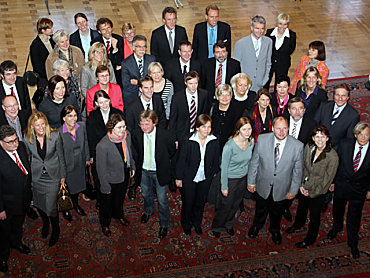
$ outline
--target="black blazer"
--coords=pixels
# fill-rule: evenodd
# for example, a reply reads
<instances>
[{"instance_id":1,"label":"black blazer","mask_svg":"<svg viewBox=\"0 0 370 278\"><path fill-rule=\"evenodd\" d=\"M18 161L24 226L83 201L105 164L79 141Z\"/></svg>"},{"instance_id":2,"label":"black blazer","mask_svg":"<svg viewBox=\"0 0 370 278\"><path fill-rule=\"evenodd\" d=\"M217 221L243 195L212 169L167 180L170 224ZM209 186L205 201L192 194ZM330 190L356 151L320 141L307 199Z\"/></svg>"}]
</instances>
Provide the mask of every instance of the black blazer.
<instances>
[{"instance_id":1,"label":"black blazer","mask_svg":"<svg viewBox=\"0 0 370 278\"><path fill-rule=\"evenodd\" d=\"M324 89L320 88L318 88L318 91L316 95L312 95L308 106L306 104L306 108L305 115L307 115L313 118L315 117L315 114L319 107L320 107L321 103L326 103L328 100L327 93ZM303 99L302 95L303 93L302 87L298 88L296 93L295 96Z\"/></svg>"},{"instance_id":2,"label":"black blazer","mask_svg":"<svg viewBox=\"0 0 370 278\"><path fill-rule=\"evenodd\" d=\"M177 93L173 96L171 104L170 116L169 123L169 127L172 132L174 136L176 141L181 141L187 138L190 134L190 117L188 104L185 90ZM209 114L209 104L207 100L207 92L199 88L197 91L198 96L197 115L204 114Z\"/></svg>"},{"instance_id":3,"label":"black blazer","mask_svg":"<svg viewBox=\"0 0 370 278\"><path fill-rule=\"evenodd\" d=\"M368 148L366 154L362 153L365 157L360 167L357 172L354 172L353 167L353 158L356 139L345 139L340 142L337 152L339 157L339 165L336 176L334 182L335 185L334 194L340 198L358 200L364 200L368 191L370 191L370 148Z\"/></svg>"},{"instance_id":4,"label":"black blazer","mask_svg":"<svg viewBox=\"0 0 370 278\"><path fill-rule=\"evenodd\" d=\"M252 111L254 107L255 103L256 96L256 92L254 91L249 90L248 93L248 97L247 99L243 101L239 101L235 99L235 94L234 97L231 101L235 103L235 109L236 109L242 112L243 115L247 115L246 111Z\"/></svg>"},{"instance_id":5,"label":"black blazer","mask_svg":"<svg viewBox=\"0 0 370 278\"><path fill-rule=\"evenodd\" d=\"M334 125L331 125L334 106L334 101L329 101L329 102L321 104L318 110L315 115L315 119L317 123L326 126L329 130L330 134L332 138L332 143L335 148L343 138L354 138L353 129L360 119L359 113L348 103L334 123Z\"/></svg>"},{"instance_id":6,"label":"black blazer","mask_svg":"<svg viewBox=\"0 0 370 278\"><path fill-rule=\"evenodd\" d=\"M316 126L317 125L315 120L307 115L304 115L302 122L302 123L299 134L297 139L306 145L310 136L312 132L312 131ZM293 124L290 120L290 116L289 119L289 125Z\"/></svg>"},{"instance_id":7,"label":"black blazer","mask_svg":"<svg viewBox=\"0 0 370 278\"><path fill-rule=\"evenodd\" d=\"M176 151L175 142L173 138L168 130L158 127L156 128L155 145L155 152L156 174L160 185L164 186L169 184L171 180L171 159L174 155ZM136 127L132 133L132 150L134 159L136 166L136 173L137 177L141 180L141 174L144 158L144 151L143 138L144 134L140 128L141 127Z\"/></svg>"},{"instance_id":8,"label":"black blazer","mask_svg":"<svg viewBox=\"0 0 370 278\"><path fill-rule=\"evenodd\" d=\"M179 57L178 51L179 47L181 41L188 40L188 37L185 28L181 26L175 25L175 34L174 49L171 55L169 44L164 25L163 25L154 30L153 30L151 38L150 49L151 55L154 55L157 61L161 63L163 67L166 63L166 62L173 58Z\"/></svg>"},{"instance_id":9,"label":"black blazer","mask_svg":"<svg viewBox=\"0 0 370 278\"><path fill-rule=\"evenodd\" d=\"M49 53L43 42L41 40L39 36L37 36L32 42L30 48L30 56L34 72L38 73L41 78L47 79L45 64L46 60L49 55ZM50 36L49 42L50 41L52 47L54 48L55 44L55 43Z\"/></svg>"},{"instance_id":10,"label":"black blazer","mask_svg":"<svg viewBox=\"0 0 370 278\"><path fill-rule=\"evenodd\" d=\"M28 118L31 115L32 111L30 98L28 88L26 83L23 77L17 76L15 84L20 103L23 113L24 117ZM0 102L6 96L2 81L1 83L0 81ZM1 108L1 112L4 116L4 112Z\"/></svg>"},{"instance_id":11,"label":"black blazer","mask_svg":"<svg viewBox=\"0 0 370 278\"><path fill-rule=\"evenodd\" d=\"M289 29L289 32L290 38L285 37L282 45L277 51L275 47L276 38L275 36L271 36L271 34L274 29L273 27L272 29L268 29L265 35L271 39L272 39L272 55L271 59L272 63L271 68L274 69L279 68L281 72L288 72L289 68L291 64L291 55L294 51L296 47L296 33L293 31Z\"/></svg>"},{"instance_id":12,"label":"black blazer","mask_svg":"<svg viewBox=\"0 0 370 278\"><path fill-rule=\"evenodd\" d=\"M174 93L184 90L186 86L184 80L184 74L183 76L179 58L173 58L167 62L164 68L164 76L173 83L174 87ZM201 71L201 65L198 61L193 58L191 58L190 63L190 67L189 71L195 71L199 73L200 75Z\"/></svg>"},{"instance_id":13,"label":"black blazer","mask_svg":"<svg viewBox=\"0 0 370 278\"><path fill-rule=\"evenodd\" d=\"M28 119L29 117L26 115L25 114L23 110L20 110L18 113L18 118L19 118L22 131L25 131L27 129ZM0 113L0 126L3 125L9 125L9 123L5 115L5 113Z\"/></svg>"},{"instance_id":14,"label":"black blazer","mask_svg":"<svg viewBox=\"0 0 370 278\"><path fill-rule=\"evenodd\" d=\"M89 147L90 153L90 157L96 158L96 147L99 142L107 133L106 127L99 107L96 109L91 111L87 120L87 136ZM122 111L119 110L113 107L110 107L109 117L113 114L119 114L123 115Z\"/></svg>"},{"instance_id":15,"label":"black blazer","mask_svg":"<svg viewBox=\"0 0 370 278\"><path fill-rule=\"evenodd\" d=\"M199 60L202 63L207 60L209 55L208 50L207 22L202 22L195 25L193 36L193 52L194 58ZM217 24L218 31L217 32L217 41L222 40L226 43L228 53L228 57L231 57L231 34L230 25L226 23L219 21Z\"/></svg>"},{"instance_id":16,"label":"black blazer","mask_svg":"<svg viewBox=\"0 0 370 278\"><path fill-rule=\"evenodd\" d=\"M123 37L117 34L114 34L113 32L112 37L116 39L117 39L117 46L118 50L117 52L113 54L113 46L110 46L110 53L108 56L108 57L112 64L115 71L116 71L116 67L117 65L120 66L124 56L124 44ZM102 35L98 34L100 35L96 37L91 41L91 45L92 44L96 42L100 42L104 44L102 45L105 45L104 42ZM117 82L120 78L120 76L117 76L117 73L116 76Z\"/></svg>"},{"instance_id":17,"label":"black blazer","mask_svg":"<svg viewBox=\"0 0 370 278\"><path fill-rule=\"evenodd\" d=\"M4 211L9 215L24 215L29 207L31 200L31 170L27 153L26 148L23 142L19 142L19 145L17 151L21 161L24 167L27 171L29 175L25 175L5 151L1 146L0 148L0 212Z\"/></svg>"},{"instance_id":18,"label":"black blazer","mask_svg":"<svg viewBox=\"0 0 370 278\"><path fill-rule=\"evenodd\" d=\"M201 88L202 88L208 91L208 96L209 102L216 102L215 91L215 86L216 64L216 58L209 58L202 64L201 77L200 79L201 83ZM241 72L240 62L232 58L228 58L226 62L226 73L225 84L230 84L230 79L236 74Z\"/></svg>"},{"instance_id":19,"label":"black blazer","mask_svg":"<svg viewBox=\"0 0 370 278\"><path fill-rule=\"evenodd\" d=\"M81 49L82 52L85 57L85 54L82 44L80 36L78 28L74 33L71 34L69 40L70 38L70 44L75 46ZM99 37L99 35L98 31L94 30L90 28L90 33L91 41L94 41L95 38Z\"/></svg>"},{"instance_id":20,"label":"black blazer","mask_svg":"<svg viewBox=\"0 0 370 278\"><path fill-rule=\"evenodd\" d=\"M185 182L190 182L194 180L200 164L201 158L200 152L200 148L198 143L189 138L183 142L180 146L178 159L176 165L176 180L182 180ZM204 165L205 175L206 179L211 179L219 170L219 143L217 137L210 135L215 138L207 143L206 148L204 161Z\"/></svg>"},{"instance_id":21,"label":"black blazer","mask_svg":"<svg viewBox=\"0 0 370 278\"><path fill-rule=\"evenodd\" d=\"M278 107L277 92L273 93L270 95L272 96L270 104L271 104L273 112L273 116L274 118L280 116L282 116L286 118L287 119L289 119L290 115L289 116L288 106L288 102L285 106L284 108L284 112L283 114L280 109L280 113L278 115ZM288 93L289 97L289 100L293 98L295 96L293 95Z\"/></svg>"},{"instance_id":22,"label":"black blazer","mask_svg":"<svg viewBox=\"0 0 370 278\"><path fill-rule=\"evenodd\" d=\"M143 105L139 97L136 97L133 101L128 104L126 108L126 124L130 132L134 130L137 127L139 127L139 116L142 111L146 109ZM163 102L160 96L158 95L153 95L152 100L153 105L153 109L156 113L158 117L158 127L163 128L167 128L167 122Z\"/></svg>"}]
</instances>

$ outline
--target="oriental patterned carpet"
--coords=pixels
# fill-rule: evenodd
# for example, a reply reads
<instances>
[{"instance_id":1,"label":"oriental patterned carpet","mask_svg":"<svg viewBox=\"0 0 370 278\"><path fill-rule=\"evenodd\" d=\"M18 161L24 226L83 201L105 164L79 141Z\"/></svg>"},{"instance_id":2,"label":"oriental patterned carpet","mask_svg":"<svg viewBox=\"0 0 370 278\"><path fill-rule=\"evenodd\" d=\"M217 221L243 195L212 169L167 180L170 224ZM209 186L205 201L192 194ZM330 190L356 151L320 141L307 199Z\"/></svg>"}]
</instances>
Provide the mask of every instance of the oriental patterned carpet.
<instances>
[{"instance_id":1,"label":"oriental patterned carpet","mask_svg":"<svg viewBox=\"0 0 370 278\"><path fill-rule=\"evenodd\" d=\"M370 201L365 203L361 226L359 248L362 256L357 260L352 259L346 243L346 231L340 232L335 240L327 240L326 236L332 225L332 210L331 205L322 218L319 237L314 245L302 250L295 247L295 243L302 240L307 232L307 226L292 234L282 233L283 243L278 247L272 242L267 223L255 240L247 239L247 233L252 223L254 212L254 201L245 200L245 212L240 214L235 224L235 235L222 234L218 239L213 237L210 229L214 213L213 205L207 204L204 215L203 234L199 236L193 232L191 236L186 236L182 231L180 224L180 214L181 198L179 193L169 193L169 197L172 225L166 238L161 240L157 237L159 229L158 214L154 214L146 224L141 224L140 219L143 209L143 200L140 195L135 201L125 201L125 214L132 224L124 228L114 219L111 224L112 236L108 238L102 234L94 201L79 200L88 215L82 218L72 211L73 221L69 222L60 217L61 235L56 246L49 248L47 239L41 239L41 219L33 220L26 218L23 241L32 249L30 255L23 255L13 249L9 261L9 271L5 276L14 277L162 277L317 277L370 277ZM359 88L351 91L351 104L361 111L361 119L369 121L370 93L363 87L367 78L361 77L345 81ZM328 84L329 94L332 94L333 85L343 81L335 80ZM283 219L281 227L283 231L292 224ZM293 201L292 214L295 215L297 201Z\"/></svg>"}]
</instances>

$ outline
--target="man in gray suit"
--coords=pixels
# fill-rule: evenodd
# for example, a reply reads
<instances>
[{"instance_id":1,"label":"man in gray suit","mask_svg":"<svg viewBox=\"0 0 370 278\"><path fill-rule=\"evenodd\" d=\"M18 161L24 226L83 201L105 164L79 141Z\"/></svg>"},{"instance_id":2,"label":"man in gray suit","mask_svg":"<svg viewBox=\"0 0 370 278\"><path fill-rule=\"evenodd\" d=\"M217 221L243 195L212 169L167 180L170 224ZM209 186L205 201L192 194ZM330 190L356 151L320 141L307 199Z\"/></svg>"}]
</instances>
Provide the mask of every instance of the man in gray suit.
<instances>
[{"instance_id":1,"label":"man in gray suit","mask_svg":"<svg viewBox=\"0 0 370 278\"><path fill-rule=\"evenodd\" d=\"M234 57L232 57L240 62L242 72L248 74L252 80L252 87L249 89L256 92L266 84L269 78L269 74L271 66L272 45L272 41L270 38L263 36L265 28L266 22L264 17L256 15L252 20L251 27L252 34L241 39L236 42L233 53Z\"/></svg>"},{"instance_id":2,"label":"man in gray suit","mask_svg":"<svg viewBox=\"0 0 370 278\"><path fill-rule=\"evenodd\" d=\"M147 40L145 36L140 35L136 35L133 40L133 47L134 53L122 61L122 74L123 96L123 100L125 106L139 96L139 92L138 81L141 77L147 75L148 67L150 63L155 61L155 56L146 54Z\"/></svg>"},{"instance_id":3,"label":"man in gray suit","mask_svg":"<svg viewBox=\"0 0 370 278\"><path fill-rule=\"evenodd\" d=\"M248 233L249 238L255 238L265 222L268 214L270 218L270 225L269 230L272 235L272 241L277 245L281 244L280 224L283 212L286 205L286 201L294 198L297 193L301 183L303 167L303 149L304 145L299 141L288 134L289 130L288 122L284 117L280 116L273 120L273 133L263 134L259 136L256 146L254 150L248 173L248 190L253 193L256 192L256 209L253 224Z\"/></svg>"}]
</instances>

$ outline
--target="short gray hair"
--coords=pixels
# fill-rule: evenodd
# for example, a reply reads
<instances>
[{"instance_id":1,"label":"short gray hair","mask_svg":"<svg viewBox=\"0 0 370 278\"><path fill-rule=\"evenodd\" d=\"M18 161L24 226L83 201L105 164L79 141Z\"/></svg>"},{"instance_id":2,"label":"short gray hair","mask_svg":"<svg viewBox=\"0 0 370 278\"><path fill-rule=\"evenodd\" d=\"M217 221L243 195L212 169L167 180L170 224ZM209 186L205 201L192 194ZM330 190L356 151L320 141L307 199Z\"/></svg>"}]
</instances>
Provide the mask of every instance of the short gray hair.
<instances>
[{"instance_id":1,"label":"short gray hair","mask_svg":"<svg viewBox=\"0 0 370 278\"><path fill-rule=\"evenodd\" d=\"M60 59L56 60L53 64L52 68L53 70L53 74L56 75L57 75L60 68L64 66L65 68L69 69L69 63L67 61Z\"/></svg>"},{"instance_id":2,"label":"short gray hair","mask_svg":"<svg viewBox=\"0 0 370 278\"><path fill-rule=\"evenodd\" d=\"M257 15L253 17L251 21L251 26L254 27L254 25L256 22L266 25L266 21L264 17L262 16Z\"/></svg>"},{"instance_id":3,"label":"short gray hair","mask_svg":"<svg viewBox=\"0 0 370 278\"><path fill-rule=\"evenodd\" d=\"M136 41L139 40L145 41L146 44L147 42L147 40L145 36L141 35L135 35L133 39L133 46L137 45L136 44Z\"/></svg>"},{"instance_id":4,"label":"short gray hair","mask_svg":"<svg viewBox=\"0 0 370 278\"><path fill-rule=\"evenodd\" d=\"M69 40L69 34L63 29L59 29L61 30L57 30L53 35L53 37L52 37L55 43L58 43L61 37L66 36L67 36Z\"/></svg>"}]
</instances>

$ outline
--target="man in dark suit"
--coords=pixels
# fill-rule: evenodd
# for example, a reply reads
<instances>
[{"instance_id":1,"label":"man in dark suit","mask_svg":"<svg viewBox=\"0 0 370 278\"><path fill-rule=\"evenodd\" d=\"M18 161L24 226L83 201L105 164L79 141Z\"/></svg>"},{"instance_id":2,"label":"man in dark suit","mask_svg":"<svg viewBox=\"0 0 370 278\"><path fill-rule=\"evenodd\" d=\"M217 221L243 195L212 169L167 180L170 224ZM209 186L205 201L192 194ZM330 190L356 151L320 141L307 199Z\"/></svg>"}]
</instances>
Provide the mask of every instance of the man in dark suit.
<instances>
[{"instance_id":1,"label":"man in dark suit","mask_svg":"<svg viewBox=\"0 0 370 278\"><path fill-rule=\"evenodd\" d=\"M13 128L7 125L0 126L0 218L0 272L7 272L8 268L7 261L10 254L10 248L18 249L23 254L27 254L31 251L27 246L22 243L22 228L25 218L26 211L29 207L31 199L31 171L26 148L23 142L19 142L16 132Z\"/></svg>"},{"instance_id":2,"label":"man in dark suit","mask_svg":"<svg viewBox=\"0 0 370 278\"><path fill-rule=\"evenodd\" d=\"M97 42L101 42L106 46L107 50L108 57L112 63L115 73L116 79L118 84L122 87L121 74L121 63L124 58L124 42L122 36L112 33L113 23L109 18L99 18L96 25L98 31L100 35L92 41L92 43Z\"/></svg>"},{"instance_id":3,"label":"man in dark suit","mask_svg":"<svg viewBox=\"0 0 370 278\"><path fill-rule=\"evenodd\" d=\"M153 79L149 76L144 76L140 78L138 84L139 90L141 95L128 104L126 110L126 125L130 132L139 126L139 119L140 113L144 110L154 110L158 116L158 126L162 128L167 128L167 123L163 101L159 95L153 95L154 90L153 85Z\"/></svg>"},{"instance_id":4,"label":"man in dark suit","mask_svg":"<svg viewBox=\"0 0 370 278\"><path fill-rule=\"evenodd\" d=\"M177 19L177 12L175 8L171 7L166 7L162 12L162 20L164 24L163 26L159 27L152 32L150 47L151 54L155 56L157 61L161 63L163 67L166 63L166 62L173 58L178 57L178 52L176 51L179 47L180 42L188 39L186 31L184 27L176 25Z\"/></svg>"},{"instance_id":5,"label":"man in dark suit","mask_svg":"<svg viewBox=\"0 0 370 278\"><path fill-rule=\"evenodd\" d=\"M80 48L84 55L86 63L88 60L88 53L91 43L95 38L99 37L99 33L95 30L89 28L87 16L83 13L78 13L74 15L74 20L76 25L78 29L73 33L70 36L70 44Z\"/></svg>"},{"instance_id":6,"label":"man in dark suit","mask_svg":"<svg viewBox=\"0 0 370 278\"><path fill-rule=\"evenodd\" d=\"M153 55L149 55L145 53L147 46L147 40L145 36L140 35L136 35L133 40L133 47L134 53L122 61L122 73L123 95L123 99L125 106L139 96L139 92L138 81L142 76L146 76L148 71L148 67L150 63L155 61L155 57Z\"/></svg>"},{"instance_id":7,"label":"man in dark suit","mask_svg":"<svg viewBox=\"0 0 370 278\"><path fill-rule=\"evenodd\" d=\"M185 89L184 77L187 72L191 71L195 71L200 74L201 70L201 66L199 62L192 57L193 50L192 45L189 41L181 41L179 47L178 52L180 57L169 60L166 64L164 68L165 74L165 78L169 79L173 83L174 87L174 93L181 91Z\"/></svg>"},{"instance_id":8,"label":"man in dark suit","mask_svg":"<svg viewBox=\"0 0 370 278\"><path fill-rule=\"evenodd\" d=\"M7 95L9 96L5 96L2 100L2 108L4 112L0 114L0 125L9 125L13 127L16 131L16 133L20 141L24 140L23 139L23 132L27 127L28 118L22 110L19 110L19 106L17 101L15 97L11 95Z\"/></svg>"},{"instance_id":9,"label":"man in dark suit","mask_svg":"<svg viewBox=\"0 0 370 278\"><path fill-rule=\"evenodd\" d=\"M193 36L193 40L194 58L198 60L202 63L208 59L214 57L213 49L213 45L217 42L221 40L225 43L227 49L228 57L231 57L231 34L230 25L224 22L218 21L219 15L219 9L216 5L212 4L207 6L205 16L206 21L196 24L194 30Z\"/></svg>"},{"instance_id":10,"label":"man in dark suit","mask_svg":"<svg viewBox=\"0 0 370 278\"><path fill-rule=\"evenodd\" d=\"M282 240L280 232L280 225L283 212L286 206L286 200L292 200L298 192L302 180L303 166L303 143L288 135L289 129L287 118L280 116L274 119L272 129L274 133L261 134L254 149L252 158L248 172L248 190L252 193L256 192L256 209L253 224L248 233L249 238L255 238L264 224L268 215L270 219L270 225L269 230L272 235L272 241L277 245L281 244Z\"/></svg>"},{"instance_id":11,"label":"man in dark suit","mask_svg":"<svg viewBox=\"0 0 370 278\"><path fill-rule=\"evenodd\" d=\"M175 94L172 99L169 123L169 127L175 137L177 144L188 137L194 130L196 117L202 114L207 114L209 111L209 105L206 91L198 88L199 79L199 75L196 71L191 71L185 74L185 79L186 89L182 91Z\"/></svg>"},{"instance_id":12,"label":"man in dark suit","mask_svg":"<svg viewBox=\"0 0 370 278\"><path fill-rule=\"evenodd\" d=\"M7 60L2 62L0 66L0 76L2 80L0 86L0 100L2 100L5 96L9 95L13 95L16 99L18 103L19 108L27 119L32 113L31 105L29 93L27 85L23 77L17 76L17 66L13 61ZM0 111L1 112L4 116L4 111Z\"/></svg>"},{"instance_id":13,"label":"man in dark suit","mask_svg":"<svg viewBox=\"0 0 370 278\"><path fill-rule=\"evenodd\" d=\"M215 91L219 85L224 84L229 84L232 77L236 74L241 72L240 62L232 58L228 58L228 53L226 45L223 41L218 41L213 47L214 58L210 58L205 61L202 65L201 78L202 88L208 90L208 96L209 102L215 102L216 100Z\"/></svg>"},{"instance_id":14,"label":"man in dark suit","mask_svg":"<svg viewBox=\"0 0 370 278\"><path fill-rule=\"evenodd\" d=\"M370 131L370 127L369 123L363 122L359 122L354 129L354 135L356 139L345 139L341 141L337 149L339 160L339 165L334 182L329 190L334 191L333 212L334 223L332 230L329 231L328 236L329 239L334 239L338 232L342 232L345 208L348 201L347 224L347 239L348 245L351 249L351 253L354 259L357 259L361 256L358 248L359 232L363 207L366 199L370 199L370 152L369 147Z\"/></svg>"},{"instance_id":15,"label":"man in dark suit","mask_svg":"<svg viewBox=\"0 0 370 278\"><path fill-rule=\"evenodd\" d=\"M171 180L171 160L176 150L174 141L171 137L169 131L165 129L156 126L158 122L158 118L155 111L151 110L144 110L139 114L140 126L132 132L133 154L134 159L137 166L136 171L144 200L144 207L145 211L141 217L141 223L147 223L149 219L155 210L153 187L155 185L158 202L158 211L160 222L159 239L166 237L170 223L170 214L167 193L167 186Z\"/></svg>"}]
</instances>

